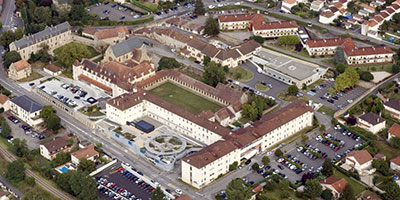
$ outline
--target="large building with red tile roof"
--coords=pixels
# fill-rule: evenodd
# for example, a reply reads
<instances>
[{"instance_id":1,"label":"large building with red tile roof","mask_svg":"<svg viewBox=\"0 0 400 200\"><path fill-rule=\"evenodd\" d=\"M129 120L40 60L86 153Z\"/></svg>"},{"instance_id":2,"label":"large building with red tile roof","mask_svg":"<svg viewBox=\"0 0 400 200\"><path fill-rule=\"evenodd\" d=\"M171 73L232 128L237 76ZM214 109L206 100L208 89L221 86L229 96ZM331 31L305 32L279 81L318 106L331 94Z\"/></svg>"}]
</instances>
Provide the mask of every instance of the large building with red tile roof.
<instances>
[{"instance_id":1,"label":"large building with red tile roof","mask_svg":"<svg viewBox=\"0 0 400 200\"><path fill-rule=\"evenodd\" d=\"M394 53L389 46L362 47L356 47L355 44L351 38L332 38L328 39L307 40L305 43L305 47L309 54L310 55L318 56L325 55L333 55L338 47L342 47L344 49L345 57L347 64L352 65L368 64L379 63L389 63L393 62L393 57Z\"/></svg>"},{"instance_id":2,"label":"large building with red tile roof","mask_svg":"<svg viewBox=\"0 0 400 200\"><path fill-rule=\"evenodd\" d=\"M125 26L120 26L115 28L96 30L97 29L88 28L82 31L82 35L88 37L92 38L96 41L94 42L99 44L101 43L109 45L113 45L122 41L126 39L126 38L129 34L129 29Z\"/></svg>"},{"instance_id":3,"label":"large building with red tile roof","mask_svg":"<svg viewBox=\"0 0 400 200\"><path fill-rule=\"evenodd\" d=\"M173 16L173 17L165 21L165 23L167 27L172 26L185 31L196 34L200 34L200 35L204 34L204 25L202 25L195 23L192 21L188 19L184 19L183 17L179 17Z\"/></svg>"},{"instance_id":4,"label":"large building with red tile roof","mask_svg":"<svg viewBox=\"0 0 400 200\"><path fill-rule=\"evenodd\" d=\"M255 13L257 14L241 14L223 15L219 15L218 18L219 26L221 30L242 30L247 29L251 30L252 26L252 24L260 23L264 21L264 20L261 14Z\"/></svg>"}]
</instances>

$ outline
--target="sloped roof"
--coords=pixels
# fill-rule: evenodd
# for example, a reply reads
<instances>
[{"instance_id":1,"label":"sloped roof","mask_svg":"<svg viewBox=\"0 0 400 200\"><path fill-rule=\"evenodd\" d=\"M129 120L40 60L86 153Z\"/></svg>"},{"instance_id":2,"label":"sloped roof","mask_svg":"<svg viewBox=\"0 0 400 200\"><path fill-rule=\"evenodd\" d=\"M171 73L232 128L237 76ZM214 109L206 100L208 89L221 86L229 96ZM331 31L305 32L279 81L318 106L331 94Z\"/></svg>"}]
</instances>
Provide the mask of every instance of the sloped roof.
<instances>
[{"instance_id":1,"label":"sloped roof","mask_svg":"<svg viewBox=\"0 0 400 200\"><path fill-rule=\"evenodd\" d=\"M57 66L53 64L49 64L45 66L45 68L53 72L59 72L61 69Z\"/></svg>"},{"instance_id":2,"label":"sloped roof","mask_svg":"<svg viewBox=\"0 0 400 200\"><path fill-rule=\"evenodd\" d=\"M398 156L394 158L389 161L396 164L396 165L400 165L400 156Z\"/></svg>"},{"instance_id":3,"label":"sloped roof","mask_svg":"<svg viewBox=\"0 0 400 200\"><path fill-rule=\"evenodd\" d=\"M400 111L400 101L396 99L392 99L386 102L384 102L384 105L394 109L398 111Z\"/></svg>"},{"instance_id":4,"label":"sloped roof","mask_svg":"<svg viewBox=\"0 0 400 200\"><path fill-rule=\"evenodd\" d=\"M88 159L92 157L100 155L98 154L100 153L96 151L93 144L90 145L84 148L72 153L71 155L75 157L80 160L81 159Z\"/></svg>"},{"instance_id":5,"label":"sloped roof","mask_svg":"<svg viewBox=\"0 0 400 200\"><path fill-rule=\"evenodd\" d=\"M50 140L48 141L43 144L50 153L59 151L63 148L69 146L71 146L65 137L57 137Z\"/></svg>"},{"instance_id":6,"label":"sloped roof","mask_svg":"<svg viewBox=\"0 0 400 200\"><path fill-rule=\"evenodd\" d=\"M266 22L262 21L261 23L255 23L253 24L253 28L256 30L265 30L276 29L293 28L298 28L298 23L297 25L296 21L284 21Z\"/></svg>"},{"instance_id":7,"label":"sloped roof","mask_svg":"<svg viewBox=\"0 0 400 200\"><path fill-rule=\"evenodd\" d=\"M125 26L122 26L118 27L110 29L105 29L96 31L94 34L99 40L101 40L109 38L118 37L119 32L120 33L129 34L129 31L127 27Z\"/></svg>"},{"instance_id":8,"label":"sloped roof","mask_svg":"<svg viewBox=\"0 0 400 200\"><path fill-rule=\"evenodd\" d=\"M221 22L230 22L247 21L263 21L263 18L261 14L235 14L231 15L220 15L218 16L218 20Z\"/></svg>"},{"instance_id":9,"label":"sloped roof","mask_svg":"<svg viewBox=\"0 0 400 200\"><path fill-rule=\"evenodd\" d=\"M128 39L114 45L110 47L115 57L119 57L133 51L134 49L142 47L144 45L142 40L136 37L132 37Z\"/></svg>"},{"instance_id":10,"label":"sloped roof","mask_svg":"<svg viewBox=\"0 0 400 200\"><path fill-rule=\"evenodd\" d=\"M353 150L355 151L351 151L347 156L348 157L354 157L357 162L361 165L368 162L373 160L372 156L371 156L367 150Z\"/></svg>"},{"instance_id":11,"label":"sloped roof","mask_svg":"<svg viewBox=\"0 0 400 200\"><path fill-rule=\"evenodd\" d=\"M341 193L345 187L347 183L347 181L343 178L338 178L331 176L325 179L320 181L321 184L331 185L338 193Z\"/></svg>"},{"instance_id":12,"label":"sloped roof","mask_svg":"<svg viewBox=\"0 0 400 200\"><path fill-rule=\"evenodd\" d=\"M389 46L377 46L373 47L361 47L349 49L345 49L345 52L347 56L355 56L370 55L389 54L393 54L393 52Z\"/></svg>"},{"instance_id":13,"label":"sloped roof","mask_svg":"<svg viewBox=\"0 0 400 200\"><path fill-rule=\"evenodd\" d=\"M359 119L361 119L373 125L376 125L385 121L385 119L381 117L377 114L370 112L368 113L367 113L359 117Z\"/></svg>"},{"instance_id":14,"label":"sloped roof","mask_svg":"<svg viewBox=\"0 0 400 200\"><path fill-rule=\"evenodd\" d=\"M12 99L11 98L11 102L12 102L20 107L29 113L33 113L38 111L42 109L42 106L27 96L25 95L21 96L19 96Z\"/></svg>"},{"instance_id":15,"label":"sloped roof","mask_svg":"<svg viewBox=\"0 0 400 200\"><path fill-rule=\"evenodd\" d=\"M1 94L0 95L0 103L3 104L10 99L5 95Z\"/></svg>"},{"instance_id":16,"label":"sloped roof","mask_svg":"<svg viewBox=\"0 0 400 200\"><path fill-rule=\"evenodd\" d=\"M400 125L396 123L394 123L388 131L388 133L397 137L400 138Z\"/></svg>"},{"instance_id":17,"label":"sloped roof","mask_svg":"<svg viewBox=\"0 0 400 200\"><path fill-rule=\"evenodd\" d=\"M20 60L11 64L15 67L16 71L20 71L30 66L30 65L27 61L23 60Z\"/></svg>"}]
</instances>

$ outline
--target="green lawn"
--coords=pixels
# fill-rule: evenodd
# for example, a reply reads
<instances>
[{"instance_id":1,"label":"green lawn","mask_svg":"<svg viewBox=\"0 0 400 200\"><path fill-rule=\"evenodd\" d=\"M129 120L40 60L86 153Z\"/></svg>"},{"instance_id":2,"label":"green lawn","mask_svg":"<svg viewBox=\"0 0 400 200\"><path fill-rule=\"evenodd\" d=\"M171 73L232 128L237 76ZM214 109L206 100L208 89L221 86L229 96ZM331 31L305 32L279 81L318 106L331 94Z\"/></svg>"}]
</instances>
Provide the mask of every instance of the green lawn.
<instances>
[{"instance_id":1,"label":"green lawn","mask_svg":"<svg viewBox=\"0 0 400 200\"><path fill-rule=\"evenodd\" d=\"M330 116L334 116L333 115L336 111L324 105L316 111L319 111L317 112L323 113Z\"/></svg>"},{"instance_id":2,"label":"green lawn","mask_svg":"<svg viewBox=\"0 0 400 200\"><path fill-rule=\"evenodd\" d=\"M262 92L264 92L268 90L270 88L267 86L263 85L259 83L256 84L256 89Z\"/></svg>"},{"instance_id":3,"label":"green lawn","mask_svg":"<svg viewBox=\"0 0 400 200\"><path fill-rule=\"evenodd\" d=\"M100 108L96 106L90 106L92 107L88 107L86 112L84 107L78 110L82 113L88 116L101 116L106 115L98 110L100 109Z\"/></svg>"},{"instance_id":4,"label":"green lawn","mask_svg":"<svg viewBox=\"0 0 400 200\"><path fill-rule=\"evenodd\" d=\"M241 82L246 82L252 80L254 75L253 74L253 73L248 70L241 67L238 67L231 69L228 75L230 77Z\"/></svg>"},{"instance_id":5,"label":"green lawn","mask_svg":"<svg viewBox=\"0 0 400 200\"><path fill-rule=\"evenodd\" d=\"M167 82L151 90L152 93L174 104L182 107L191 112L195 114L199 113L204 110L210 110L214 112L218 110L222 107L217 104L210 101L191 92L171 83Z\"/></svg>"},{"instance_id":6,"label":"green lawn","mask_svg":"<svg viewBox=\"0 0 400 200\"><path fill-rule=\"evenodd\" d=\"M355 195L359 194L360 193L366 189L365 187L352 179L344 174L336 170L334 170L334 174L333 175L334 177L343 178L350 184L351 184L353 190Z\"/></svg>"},{"instance_id":7,"label":"green lawn","mask_svg":"<svg viewBox=\"0 0 400 200\"><path fill-rule=\"evenodd\" d=\"M29 82L43 77L44 76L34 71L33 70L30 76L20 80L17 81L21 82Z\"/></svg>"},{"instance_id":8,"label":"green lawn","mask_svg":"<svg viewBox=\"0 0 400 200\"><path fill-rule=\"evenodd\" d=\"M70 43L69 43L60 47L58 47L58 48L54 50L54 54L57 56L59 54L66 48L68 48L67 44L68 46L69 44L73 43L79 46L79 47L86 48L89 50L90 54L87 58L92 58L100 54L98 51L91 46L86 45L81 43L76 42L72 42Z\"/></svg>"},{"instance_id":9,"label":"green lawn","mask_svg":"<svg viewBox=\"0 0 400 200\"><path fill-rule=\"evenodd\" d=\"M361 65L349 66L358 69L356 70L365 71L373 72L376 71L385 71L391 73L392 73L392 63L383 63L381 64L367 64ZM335 65L333 61L333 59L325 59L327 60L323 60L322 62L330 66L334 67Z\"/></svg>"}]
</instances>

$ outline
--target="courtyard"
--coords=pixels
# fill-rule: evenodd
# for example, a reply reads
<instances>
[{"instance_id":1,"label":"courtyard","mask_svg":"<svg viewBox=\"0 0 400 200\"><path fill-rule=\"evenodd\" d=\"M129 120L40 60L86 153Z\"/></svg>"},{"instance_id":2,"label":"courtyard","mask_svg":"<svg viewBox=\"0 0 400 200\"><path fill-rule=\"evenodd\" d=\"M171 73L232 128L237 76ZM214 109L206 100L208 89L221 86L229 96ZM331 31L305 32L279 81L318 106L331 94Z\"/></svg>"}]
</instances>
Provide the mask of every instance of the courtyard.
<instances>
[{"instance_id":1,"label":"courtyard","mask_svg":"<svg viewBox=\"0 0 400 200\"><path fill-rule=\"evenodd\" d=\"M195 94L171 83L167 82L149 91L156 95L169 102L182 107L191 112L197 114L204 110L210 110L213 112L215 112L222 108L221 106L217 104Z\"/></svg>"}]
</instances>

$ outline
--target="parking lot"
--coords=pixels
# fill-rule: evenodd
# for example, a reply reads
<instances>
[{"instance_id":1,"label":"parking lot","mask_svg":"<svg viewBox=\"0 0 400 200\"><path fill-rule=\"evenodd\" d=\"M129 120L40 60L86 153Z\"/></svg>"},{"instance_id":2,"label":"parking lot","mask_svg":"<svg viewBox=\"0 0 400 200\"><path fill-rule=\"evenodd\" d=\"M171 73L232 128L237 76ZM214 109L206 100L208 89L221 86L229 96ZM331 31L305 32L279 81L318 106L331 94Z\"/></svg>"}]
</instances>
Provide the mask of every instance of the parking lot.
<instances>
[{"instance_id":1,"label":"parking lot","mask_svg":"<svg viewBox=\"0 0 400 200\"><path fill-rule=\"evenodd\" d=\"M152 187L146 186L143 184L144 182L130 175L130 176L126 175L127 172L121 169L123 167L118 167L114 166L105 170L99 174L95 176L96 179L99 184L98 187L99 196L104 199L114 199L118 196L122 196L126 199L133 199L131 200L141 199L145 200L150 199L151 195Z\"/></svg>"},{"instance_id":2,"label":"parking lot","mask_svg":"<svg viewBox=\"0 0 400 200\"><path fill-rule=\"evenodd\" d=\"M333 109L341 109L352 102L357 98L367 91L366 89L358 86L356 86L352 89L345 90L344 92L340 92L333 96L329 95L329 88L334 88L334 81L325 81L325 82L317 86L306 94L309 97L313 100L319 103L321 103Z\"/></svg>"},{"instance_id":3,"label":"parking lot","mask_svg":"<svg viewBox=\"0 0 400 200\"><path fill-rule=\"evenodd\" d=\"M138 10L131 10L125 7L120 6L116 4L110 3L104 4L98 3L96 6L96 4L86 8L87 12L93 13L97 15L102 19L108 19L114 21L129 21L140 18L142 17L144 13Z\"/></svg>"},{"instance_id":4,"label":"parking lot","mask_svg":"<svg viewBox=\"0 0 400 200\"><path fill-rule=\"evenodd\" d=\"M302 143L298 140L298 144L291 146L291 149L287 149L287 153L284 153L284 156L290 160L299 161L297 162L293 162L302 165L303 171L299 173L296 173L293 166L291 170L283 159L278 160L276 156L271 156L271 161L269 165L265 167L286 178L290 181L294 183L298 182L301 178L304 173L314 173L321 170L324 159L320 158L312 159L311 151L316 152L321 155L325 155L330 158L334 161L344 157L348 153L352 150L360 146L364 143L361 138L357 138L351 135L347 132L343 133L343 130L339 129L335 130L333 129L327 132L325 137L321 134L316 135L313 133L308 134L309 138L310 139L303 144L309 149L308 153L302 153L306 151L301 150ZM324 137L332 138L331 141L335 139L338 141L343 141L344 145L335 151L332 147L323 143L321 139L317 139L317 137L320 138ZM267 176L263 171L258 173L264 173L265 178ZM310 155L306 156L305 154Z\"/></svg>"}]
</instances>

